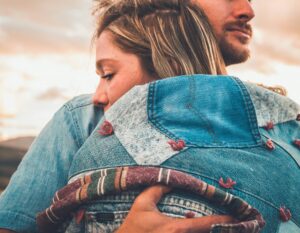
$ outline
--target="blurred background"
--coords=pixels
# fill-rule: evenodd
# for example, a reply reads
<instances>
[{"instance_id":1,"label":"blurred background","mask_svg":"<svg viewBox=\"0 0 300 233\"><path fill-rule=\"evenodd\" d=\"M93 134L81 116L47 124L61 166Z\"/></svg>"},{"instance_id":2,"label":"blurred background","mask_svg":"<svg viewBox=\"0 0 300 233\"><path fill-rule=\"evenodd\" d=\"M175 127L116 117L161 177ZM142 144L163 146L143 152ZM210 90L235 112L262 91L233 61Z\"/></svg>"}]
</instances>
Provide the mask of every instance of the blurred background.
<instances>
[{"instance_id":1,"label":"blurred background","mask_svg":"<svg viewBox=\"0 0 300 233\"><path fill-rule=\"evenodd\" d=\"M0 0L0 140L29 135L35 136L52 116L55 111L65 102L74 96L85 93L92 93L96 86L98 78L94 71L94 55L90 40L93 32L94 21L91 15L92 1L80 0L49 1L31 0ZM288 89L289 97L300 103L300 97L299 93L300 81L300 0L282 0L264 1L254 0L253 5L256 12L256 17L254 21L254 37L252 45L252 57L247 63L229 67L229 73L249 81L265 83L270 85L277 84L283 85Z\"/></svg>"}]
</instances>

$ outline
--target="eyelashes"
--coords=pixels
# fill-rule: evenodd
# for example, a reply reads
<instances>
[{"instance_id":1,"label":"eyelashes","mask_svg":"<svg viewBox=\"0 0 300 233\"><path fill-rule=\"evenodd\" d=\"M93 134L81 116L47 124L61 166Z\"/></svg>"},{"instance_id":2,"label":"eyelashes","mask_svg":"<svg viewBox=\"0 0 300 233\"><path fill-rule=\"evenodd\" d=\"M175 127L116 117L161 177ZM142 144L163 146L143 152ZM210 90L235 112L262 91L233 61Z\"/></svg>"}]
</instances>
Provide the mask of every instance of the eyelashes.
<instances>
[{"instance_id":1,"label":"eyelashes","mask_svg":"<svg viewBox=\"0 0 300 233\"><path fill-rule=\"evenodd\" d=\"M113 78L114 74L112 73L107 73L109 74L105 74L100 77L103 79L111 80Z\"/></svg>"}]
</instances>

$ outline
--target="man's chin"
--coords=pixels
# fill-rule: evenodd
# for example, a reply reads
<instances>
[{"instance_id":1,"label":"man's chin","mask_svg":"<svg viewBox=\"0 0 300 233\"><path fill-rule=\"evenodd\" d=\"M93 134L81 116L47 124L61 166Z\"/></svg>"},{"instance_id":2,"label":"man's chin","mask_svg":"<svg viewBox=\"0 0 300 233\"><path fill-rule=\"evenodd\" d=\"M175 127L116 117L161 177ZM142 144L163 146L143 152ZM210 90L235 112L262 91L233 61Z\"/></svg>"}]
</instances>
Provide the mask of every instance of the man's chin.
<instances>
[{"instance_id":1,"label":"man's chin","mask_svg":"<svg viewBox=\"0 0 300 233\"><path fill-rule=\"evenodd\" d=\"M250 56L250 52L249 45L244 43L242 43L239 41L230 42L226 41L221 41L220 44L221 53L222 53L226 66L246 62Z\"/></svg>"}]
</instances>

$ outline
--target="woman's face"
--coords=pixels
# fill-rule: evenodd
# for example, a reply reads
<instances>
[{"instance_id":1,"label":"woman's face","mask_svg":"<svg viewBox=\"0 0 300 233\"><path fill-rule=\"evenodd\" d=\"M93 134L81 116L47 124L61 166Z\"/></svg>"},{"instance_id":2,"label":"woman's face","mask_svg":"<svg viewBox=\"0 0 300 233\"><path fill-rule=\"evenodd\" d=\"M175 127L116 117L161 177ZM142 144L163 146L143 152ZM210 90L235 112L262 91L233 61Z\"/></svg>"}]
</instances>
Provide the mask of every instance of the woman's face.
<instances>
[{"instance_id":1,"label":"woman's face","mask_svg":"<svg viewBox=\"0 0 300 233\"><path fill-rule=\"evenodd\" d=\"M104 111L108 110L121 96L127 92L136 85L143 84L147 83L154 80L154 78L150 76L142 66L140 59L136 55L132 54L126 53L119 48L114 44L114 40L111 32L107 31L103 31L100 35L96 42L96 73L99 75L100 79L97 89L93 97L93 103L96 105L101 105L104 107Z\"/></svg>"}]
</instances>

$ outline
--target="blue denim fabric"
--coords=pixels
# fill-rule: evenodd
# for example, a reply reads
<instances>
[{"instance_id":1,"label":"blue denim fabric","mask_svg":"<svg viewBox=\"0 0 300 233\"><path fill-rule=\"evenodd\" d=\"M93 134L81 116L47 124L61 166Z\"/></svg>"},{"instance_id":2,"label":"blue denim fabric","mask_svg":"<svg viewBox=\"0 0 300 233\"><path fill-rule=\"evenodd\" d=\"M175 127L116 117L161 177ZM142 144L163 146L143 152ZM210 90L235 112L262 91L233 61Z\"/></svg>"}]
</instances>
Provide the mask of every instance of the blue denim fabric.
<instances>
[{"instance_id":1,"label":"blue denim fabric","mask_svg":"<svg viewBox=\"0 0 300 233\"><path fill-rule=\"evenodd\" d=\"M203 76L200 78L196 76L181 76L167 80L161 80L150 84L148 99L148 108L149 120L162 132L172 138L179 139L183 139L189 146L204 147L243 147L256 146L262 142L259 133L254 108L251 99L243 85L239 85L240 80L231 78L219 76ZM173 90L180 90L179 93Z\"/></svg>"},{"instance_id":2,"label":"blue denim fabric","mask_svg":"<svg viewBox=\"0 0 300 233\"><path fill-rule=\"evenodd\" d=\"M94 108L92 104L90 95L86 95L75 98L66 104L58 111L36 139L25 156L14 175L13 175L9 184L5 191L0 195L0 228L7 228L19 232L36 232L36 225L35 221L36 213L41 211L50 205L55 192L66 184L68 180L68 174L74 155L94 129L99 120L103 115L103 111L98 108Z\"/></svg>"},{"instance_id":3,"label":"blue denim fabric","mask_svg":"<svg viewBox=\"0 0 300 233\"><path fill-rule=\"evenodd\" d=\"M173 140L184 139L187 143L187 148L164 161L159 165L185 172L216 186L220 177L229 177L238 182L230 192L244 199L262 213L267 223L263 233L300 232L300 196L299 149L292 145L293 140L300 137L300 124L296 120L284 119L274 125L274 129L268 131L258 124L257 115L263 116L256 108L247 86L237 79L225 76L220 77L201 75L193 75L166 79L149 84L147 111L149 122L157 131ZM88 171L119 166L137 165L136 161L123 145L115 134L107 137L99 135L97 130L104 120L102 111L92 106L89 96L80 96L69 102L58 112L36 140L14 175L9 186L0 198L0 227L7 228L21 232L35 232L35 214L49 206L54 192L66 184L69 179ZM77 227L71 223L67 231L76 232L106 229L115 229L125 216L119 213L128 211L134 198L129 198L125 195L109 196L85 207L87 211L85 221ZM206 215L210 212L201 212L201 206L197 209L186 203L199 203L216 213L224 213L223 208L201 201L193 195L176 191L166 196L164 200L174 200L169 202L162 201L159 207L166 213L183 217L187 210ZM291 210L292 220L284 224L279 217L279 208L284 205ZM104 223L96 217L100 213L116 213L116 222ZM269 151L264 144L269 137L275 144L275 150ZM278 95L273 93L265 92L269 95Z\"/></svg>"}]
</instances>

